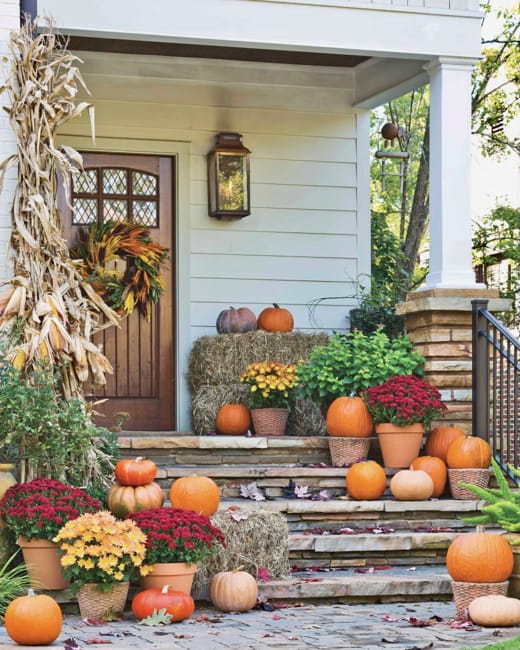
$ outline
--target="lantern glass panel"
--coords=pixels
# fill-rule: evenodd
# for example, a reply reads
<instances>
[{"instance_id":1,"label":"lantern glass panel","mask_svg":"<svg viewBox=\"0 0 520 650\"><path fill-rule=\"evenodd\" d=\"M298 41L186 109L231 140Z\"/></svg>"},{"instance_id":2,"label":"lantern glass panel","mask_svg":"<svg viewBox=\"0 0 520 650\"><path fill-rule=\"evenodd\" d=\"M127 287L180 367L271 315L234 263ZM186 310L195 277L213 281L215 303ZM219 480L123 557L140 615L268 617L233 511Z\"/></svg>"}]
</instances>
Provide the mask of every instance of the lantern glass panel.
<instances>
[{"instance_id":1,"label":"lantern glass panel","mask_svg":"<svg viewBox=\"0 0 520 650\"><path fill-rule=\"evenodd\" d=\"M247 160L246 156L233 153L217 152L217 159L218 189L218 210L227 211L246 210L248 205L247 182Z\"/></svg>"}]
</instances>

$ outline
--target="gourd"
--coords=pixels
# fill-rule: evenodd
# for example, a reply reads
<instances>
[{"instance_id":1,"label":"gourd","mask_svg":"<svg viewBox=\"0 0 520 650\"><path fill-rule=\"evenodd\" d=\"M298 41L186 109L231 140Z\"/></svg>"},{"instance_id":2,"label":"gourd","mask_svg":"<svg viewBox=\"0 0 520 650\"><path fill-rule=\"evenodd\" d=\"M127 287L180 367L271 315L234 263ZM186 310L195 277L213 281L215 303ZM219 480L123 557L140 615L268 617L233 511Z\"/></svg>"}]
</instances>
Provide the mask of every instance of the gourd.
<instances>
[{"instance_id":1,"label":"gourd","mask_svg":"<svg viewBox=\"0 0 520 650\"><path fill-rule=\"evenodd\" d=\"M520 623L520 600L502 595L487 595L478 597L471 602L468 607L469 618L476 624L488 627L494 627L515 626Z\"/></svg>"},{"instance_id":2,"label":"gourd","mask_svg":"<svg viewBox=\"0 0 520 650\"><path fill-rule=\"evenodd\" d=\"M446 565L449 573L454 581L484 583L502 582L508 579L513 570L513 554L510 544L500 535L493 532L478 532L466 533L457 536L451 543L446 554Z\"/></svg>"},{"instance_id":3,"label":"gourd","mask_svg":"<svg viewBox=\"0 0 520 650\"><path fill-rule=\"evenodd\" d=\"M447 470L445 462L440 458L433 456L420 456L413 460L411 464L411 469L416 470L424 470L432 479L434 488L431 496L435 498L441 496L445 488L447 477Z\"/></svg>"},{"instance_id":4,"label":"gourd","mask_svg":"<svg viewBox=\"0 0 520 650\"><path fill-rule=\"evenodd\" d=\"M257 328L257 320L255 315L248 307L241 307L237 309L231 307L228 309L221 311L216 320L216 328L219 333L243 333L256 330Z\"/></svg>"},{"instance_id":5,"label":"gourd","mask_svg":"<svg viewBox=\"0 0 520 650\"><path fill-rule=\"evenodd\" d=\"M152 461L143 457L138 457L134 459L121 459L115 466L114 471L117 482L122 485L131 486L138 486L153 482L157 474L157 465Z\"/></svg>"},{"instance_id":6,"label":"gourd","mask_svg":"<svg viewBox=\"0 0 520 650\"><path fill-rule=\"evenodd\" d=\"M212 603L217 609L227 612L244 612L253 608L257 602L258 592L257 582L253 576L245 571L239 569L232 571L225 571L215 574L212 579L210 585L210 599Z\"/></svg>"},{"instance_id":7,"label":"gourd","mask_svg":"<svg viewBox=\"0 0 520 650\"><path fill-rule=\"evenodd\" d=\"M466 436L455 439L448 448L447 455L447 466L454 469L477 468L489 468L491 461L491 448L488 442L476 436Z\"/></svg>"},{"instance_id":8,"label":"gourd","mask_svg":"<svg viewBox=\"0 0 520 650\"><path fill-rule=\"evenodd\" d=\"M258 328L270 332L289 332L293 330L294 324L294 320L290 311L284 308L280 307L277 303L273 303L273 307L267 307L258 315Z\"/></svg>"},{"instance_id":9,"label":"gourd","mask_svg":"<svg viewBox=\"0 0 520 650\"><path fill-rule=\"evenodd\" d=\"M172 622L182 621L190 617L195 608L194 600L188 593L174 590L171 586L166 585L161 588L151 588L138 592L134 597L131 605L132 611L137 620L141 620L153 614L154 610L158 612L164 608L171 617Z\"/></svg>"},{"instance_id":10,"label":"gourd","mask_svg":"<svg viewBox=\"0 0 520 650\"><path fill-rule=\"evenodd\" d=\"M447 450L450 445L456 438L465 436L465 432L461 428L446 426L439 426L432 430L427 439L425 446L425 451L426 455L438 457L439 458L446 462L446 458Z\"/></svg>"},{"instance_id":11,"label":"gourd","mask_svg":"<svg viewBox=\"0 0 520 650\"><path fill-rule=\"evenodd\" d=\"M362 500L372 500L380 498L383 494L386 488L386 475L383 467L374 461L369 460L355 463L348 469L346 477L346 488L348 493L353 499Z\"/></svg>"},{"instance_id":12,"label":"gourd","mask_svg":"<svg viewBox=\"0 0 520 650\"><path fill-rule=\"evenodd\" d=\"M432 496L434 488L434 484L430 475L422 470L408 470L404 469L397 472L392 478L389 486L391 494L398 500L424 500L428 499Z\"/></svg>"},{"instance_id":13,"label":"gourd","mask_svg":"<svg viewBox=\"0 0 520 650\"><path fill-rule=\"evenodd\" d=\"M9 637L19 645L49 645L57 639L61 631L63 619L61 610L57 602L51 597L44 594L36 595L31 588L27 595L16 598L9 604L6 610L4 624Z\"/></svg>"},{"instance_id":14,"label":"gourd","mask_svg":"<svg viewBox=\"0 0 520 650\"><path fill-rule=\"evenodd\" d=\"M218 411L216 417L215 425L217 433L232 435L241 435L247 433L251 425L251 419L248 407L243 404L224 404Z\"/></svg>"},{"instance_id":15,"label":"gourd","mask_svg":"<svg viewBox=\"0 0 520 650\"><path fill-rule=\"evenodd\" d=\"M220 494L218 486L213 480L208 477L195 475L180 478L174 481L170 489L169 495L171 504L175 507L190 510L207 516L211 516L217 511L220 501Z\"/></svg>"},{"instance_id":16,"label":"gourd","mask_svg":"<svg viewBox=\"0 0 520 650\"><path fill-rule=\"evenodd\" d=\"M108 493L108 505L109 509L116 517L121 518L130 513L160 507L164 504L164 494L161 487L157 483L153 482L139 486L128 486L122 485L116 482L110 489Z\"/></svg>"},{"instance_id":17,"label":"gourd","mask_svg":"<svg viewBox=\"0 0 520 650\"><path fill-rule=\"evenodd\" d=\"M327 430L330 436L356 437L369 437L373 430L373 421L371 416L365 403L361 398L352 394L347 397L338 397L331 403L327 411L326 418L326 424Z\"/></svg>"}]
</instances>

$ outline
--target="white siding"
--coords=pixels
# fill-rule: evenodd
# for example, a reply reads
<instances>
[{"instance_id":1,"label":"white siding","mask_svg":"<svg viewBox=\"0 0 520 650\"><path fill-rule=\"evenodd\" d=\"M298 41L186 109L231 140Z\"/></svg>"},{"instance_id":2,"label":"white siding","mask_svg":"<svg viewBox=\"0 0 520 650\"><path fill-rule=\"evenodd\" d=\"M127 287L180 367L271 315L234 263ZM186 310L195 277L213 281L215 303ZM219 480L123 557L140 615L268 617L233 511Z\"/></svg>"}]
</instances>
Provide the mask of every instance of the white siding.
<instances>
[{"instance_id":1,"label":"white siding","mask_svg":"<svg viewBox=\"0 0 520 650\"><path fill-rule=\"evenodd\" d=\"M8 262L7 252L10 233L10 214L16 181L16 169L12 166L7 172L2 193L0 195L0 280L9 278L13 273ZM0 58L8 53L8 41L10 32L19 27L19 0L0 0ZM10 126L8 117L3 108L7 103L8 99L7 94L0 94L0 162L14 153L16 147L14 135ZM0 87L5 79L5 75L8 70L7 66L3 65L0 68Z\"/></svg>"},{"instance_id":2,"label":"white siding","mask_svg":"<svg viewBox=\"0 0 520 650\"><path fill-rule=\"evenodd\" d=\"M188 209L178 214L179 230L187 229L190 273L185 287L179 279L179 309L188 308L191 340L215 332L215 318L224 307L248 305L256 314L273 301L292 309L297 329L345 329L348 310L355 302L355 277L369 272L369 243L366 236L359 240L359 220L368 220L368 214L358 215L356 116L348 104L351 83L349 73L311 70L271 65L277 83L267 83L264 66L250 65L247 84L237 84L229 70L239 70L242 78L248 64L202 63L200 67L190 64L194 70L214 70L213 78L174 81L175 67L163 59L139 57L127 58L125 67L120 54L112 57L119 74L117 79L110 74L110 55L79 54L86 59L84 74L96 107L96 132L102 137L111 137L131 148L131 140L145 139L166 142L189 143L189 187L182 190L189 195ZM215 133L224 129L241 132L244 144L252 150L251 173L252 215L232 222L213 219L207 215L206 154L213 146ZM62 137L88 134L87 118L70 123ZM150 72L155 76L132 76L131 71ZM164 65L170 65L170 78L164 78ZM103 75L99 64L101 55L105 65ZM283 85L289 78L298 84ZM331 87L322 86L326 78ZM323 297L324 303L313 307Z\"/></svg>"}]
</instances>

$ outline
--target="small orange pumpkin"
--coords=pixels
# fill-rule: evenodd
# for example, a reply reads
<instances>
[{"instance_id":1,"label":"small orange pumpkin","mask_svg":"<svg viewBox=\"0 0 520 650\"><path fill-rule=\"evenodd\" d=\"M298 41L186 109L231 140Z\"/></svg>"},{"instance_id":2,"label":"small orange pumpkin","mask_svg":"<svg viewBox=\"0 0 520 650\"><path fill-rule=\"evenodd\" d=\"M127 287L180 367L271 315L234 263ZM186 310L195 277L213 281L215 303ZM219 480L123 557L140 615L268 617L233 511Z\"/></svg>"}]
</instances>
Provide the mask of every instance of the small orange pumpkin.
<instances>
[{"instance_id":1,"label":"small orange pumpkin","mask_svg":"<svg viewBox=\"0 0 520 650\"><path fill-rule=\"evenodd\" d=\"M108 505L109 509L116 517L121 518L125 517L129 513L161 507L164 502L164 494L162 489L157 483L153 482L139 486L130 486L122 485L116 482L110 489L108 495Z\"/></svg>"},{"instance_id":2,"label":"small orange pumpkin","mask_svg":"<svg viewBox=\"0 0 520 650\"><path fill-rule=\"evenodd\" d=\"M466 436L457 438L452 442L448 448L447 455L447 467L454 469L477 468L489 468L491 461L491 448L488 442L483 439L476 436Z\"/></svg>"},{"instance_id":3,"label":"small orange pumpkin","mask_svg":"<svg viewBox=\"0 0 520 650\"><path fill-rule=\"evenodd\" d=\"M217 411L215 427L218 433L232 435L243 435L251 428L251 419L248 407L243 404L225 404Z\"/></svg>"},{"instance_id":4,"label":"small orange pumpkin","mask_svg":"<svg viewBox=\"0 0 520 650\"><path fill-rule=\"evenodd\" d=\"M386 488L386 475L383 467L374 461L369 460L353 464L348 470L346 476L346 486L348 494L354 499L361 500L372 500L380 498L383 495Z\"/></svg>"},{"instance_id":5,"label":"small orange pumpkin","mask_svg":"<svg viewBox=\"0 0 520 650\"><path fill-rule=\"evenodd\" d=\"M174 481L170 489L169 495L172 506L189 510L208 516L213 515L218 509L220 501L220 492L216 483L208 477L192 475L180 478Z\"/></svg>"},{"instance_id":6,"label":"small orange pumpkin","mask_svg":"<svg viewBox=\"0 0 520 650\"><path fill-rule=\"evenodd\" d=\"M434 486L432 497L437 497L441 496L445 488L447 477L447 470L445 462L440 458L433 456L420 456L413 460L410 467L414 470L424 470L432 479Z\"/></svg>"},{"instance_id":7,"label":"small orange pumpkin","mask_svg":"<svg viewBox=\"0 0 520 650\"><path fill-rule=\"evenodd\" d=\"M389 486L391 494L398 500L428 500L432 495L434 487L433 481L429 474L422 470L408 470L404 469L397 472L392 478Z\"/></svg>"},{"instance_id":8,"label":"small orange pumpkin","mask_svg":"<svg viewBox=\"0 0 520 650\"><path fill-rule=\"evenodd\" d=\"M449 573L453 580L463 582L489 583L502 582L509 578L513 570L514 558L510 543L502 536L495 533L478 531L471 533L465 533L458 536L451 542L446 555L446 565Z\"/></svg>"},{"instance_id":9,"label":"small orange pumpkin","mask_svg":"<svg viewBox=\"0 0 520 650\"><path fill-rule=\"evenodd\" d=\"M35 595L34 591L30 588L28 595L15 598L8 606L5 613L5 627L9 637L19 645L50 645L57 639L61 631L63 619L61 610L57 602L51 597L45 594Z\"/></svg>"},{"instance_id":10,"label":"small orange pumpkin","mask_svg":"<svg viewBox=\"0 0 520 650\"><path fill-rule=\"evenodd\" d=\"M465 432L461 429L457 427L445 426L440 426L433 429L432 430L427 439L425 446L425 451L426 455L438 457L439 458L446 462L446 456L448 447L456 438L465 436Z\"/></svg>"},{"instance_id":11,"label":"small orange pumpkin","mask_svg":"<svg viewBox=\"0 0 520 650\"><path fill-rule=\"evenodd\" d=\"M188 619L194 611L195 605L191 595L185 592L174 590L171 586L166 585L161 588L151 588L138 592L134 597L131 605L132 611L137 620L141 620L153 614L154 610L158 611L165 609L167 614L171 616L172 623Z\"/></svg>"},{"instance_id":12,"label":"small orange pumpkin","mask_svg":"<svg viewBox=\"0 0 520 650\"><path fill-rule=\"evenodd\" d=\"M253 608L257 602L258 592L258 587L255 578L247 572L237 569L233 571L225 571L215 574L211 580L210 585L210 598L212 603L217 609L227 612L244 612Z\"/></svg>"},{"instance_id":13,"label":"small orange pumpkin","mask_svg":"<svg viewBox=\"0 0 520 650\"><path fill-rule=\"evenodd\" d=\"M338 397L331 403L327 411L326 418L326 424L327 430L330 436L356 437L369 437L373 431L373 421L371 416L365 403L361 398L352 394L348 397Z\"/></svg>"},{"instance_id":14,"label":"small orange pumpkin","mask_svg":"<svg viewBox=\"0 0 520 650\"><path fill-rule=\"evenodd\" d=\"M157 474L157 465L152 461L143 457L136 458L119 460L114 469L116 479L121 485L134 486L144 485L153 481Z\"/></svg>"},{"instance_id":15,"label":"small orange pumpkin","mask_svg":"<svg viewBox=\"0 0 520 650\"><path fill-rule=\"evenodd\" d=\"M281 307L276 303L273 303L273 307L267 307L258 315L258 328L270 332L289 332L293 330L294 324L294 320L292 315L289 310Z\"/></svg>"}]
</instances>

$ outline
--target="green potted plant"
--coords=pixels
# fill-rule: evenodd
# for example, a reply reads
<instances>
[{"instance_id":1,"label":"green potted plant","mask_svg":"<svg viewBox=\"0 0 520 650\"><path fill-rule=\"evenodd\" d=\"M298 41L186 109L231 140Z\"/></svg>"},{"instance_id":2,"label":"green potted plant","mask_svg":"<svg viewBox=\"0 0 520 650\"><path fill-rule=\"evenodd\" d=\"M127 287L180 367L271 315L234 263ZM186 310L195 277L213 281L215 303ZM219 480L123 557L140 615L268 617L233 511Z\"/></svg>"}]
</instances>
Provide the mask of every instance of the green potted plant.
<instances>
[{"instance_id":1,"label":"green potted plant","mask_svg":"<svg viewBox=\"0 0 520 650\"><path fill-rule=\"evenodd\" d=\"M437 417L448 409L442 401L440 393L434 386L414 375L399 375L391 377L380 385L367 388L364 392L365 402L372 417L379 440L385 466L392 468L407 467L418 456L425 428Z\"/></svg>"},{"instance_id":2,"label":"green potted plant","mask_svg":"<svg viewBox=\"0 0 520 650\"><path fill-rule=\"evenodd\" d=\"M404 335L391 339L381 328L370 334L355 330L347 334L336 333L331 336L327 345L317 346L311 351L308 361L300 363L296 370L298 384L296 393L298 399L310 398L316 403L326 409L334 399L354 393L359 394L365 389L382 383L391 376L398 375L414 374L419 376L423 374L424 358L415 351L408 336Z\"/></svg>"}]
</instances>

